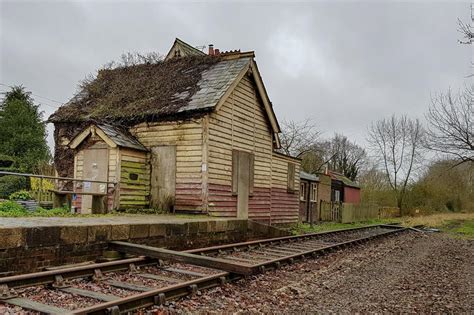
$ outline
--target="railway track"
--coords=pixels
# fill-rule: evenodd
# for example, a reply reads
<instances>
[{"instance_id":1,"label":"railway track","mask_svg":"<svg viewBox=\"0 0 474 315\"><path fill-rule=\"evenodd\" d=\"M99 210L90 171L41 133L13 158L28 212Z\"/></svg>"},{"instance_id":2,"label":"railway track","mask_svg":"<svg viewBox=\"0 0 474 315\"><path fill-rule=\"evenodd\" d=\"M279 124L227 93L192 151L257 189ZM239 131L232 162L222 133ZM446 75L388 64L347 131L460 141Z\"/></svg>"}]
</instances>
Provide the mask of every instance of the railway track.
<instances>
[{"instance_id":1,"label":"railway track","mask_svg":"<svg viewBox=\"0 0 474 315\"><path fill-rule=\"evenodd\" d=\"M292 262L296 259L318 256L332 250L354 245L377 238L393 235L408 230L399 226L383 225L366 227L254 241L181 251L175 251L136 244L121 242L111 242L109 247L126 253L140 255L139 257L104 263L91 264L28 274L0 278L0 304L4 304L8 307L16 307L37 313L64 314L119 314L154 305L158 305L187 295L253 274L264 272L269 269L278 268L283 264Z\"/></svg>"}]
</instances>

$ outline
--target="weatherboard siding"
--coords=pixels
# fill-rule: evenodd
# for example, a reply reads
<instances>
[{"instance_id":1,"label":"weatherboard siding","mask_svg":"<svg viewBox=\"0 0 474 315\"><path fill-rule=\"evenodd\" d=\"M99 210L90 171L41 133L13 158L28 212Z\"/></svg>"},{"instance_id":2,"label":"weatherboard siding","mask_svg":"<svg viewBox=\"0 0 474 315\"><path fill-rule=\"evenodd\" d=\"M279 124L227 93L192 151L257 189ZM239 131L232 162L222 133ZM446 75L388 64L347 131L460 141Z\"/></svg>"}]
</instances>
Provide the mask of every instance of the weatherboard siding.
<instances>
[{"instance_id":1,"label":"weatherboard siding","mask_svg":"<svg viewBox=\"0 0 474 315\"><path fill-rule=\"evenodd\" d=\"M257 94L255 85L248 77L244 77L239 83L221 107L216 111L210 114L209 125L209 141L208 150L209 170L208 174L209 188L209 212L214 215L232 217L236 217L237 199L231 192L232 170L232 150L235 149L255 154L254 166L254 193L249 199L249 218L264 221L270 221L271 156L272 152L272 134L263 105Z\"/></svg>"},{"instance_id":2,"label":"weatherboard siding","mask_svg":"<svg viewBox=\"0 0 474 315\"><path fill-rule=\"evenodd\" d=\"M300 161L277 153L273 153L272 158L272 178L271 201L271 224L279 224L297 222L299 214L299 185ZM294 191L288 191L288 166L290 163L295 165L295 170L293 179L295 188Z\"/></svg>"},{"instance_id":3,"label":"weatherboard siding","mask_svg":"<svg viewBox=\"0 0 474 315\"><path fill-rule=\"evenodd\" d=\"M166 122L142 123L135 126L130 129L132 133L146 148L150 149L155 146L172 145L176 145L176 203L175 205L177 210L184 210L203 211L202 163L203 159L203 128L202 119L194 119L196 120Z\"/></svg>"},{"instance_id":4,"label":"weatherboard siding","mask_svg":"<svg viewBox=\"0 0 474 315\"><path fill-rule=\"evenodd\" d=\"M128 208L141 208L148 207L149 202L150 180L150 168L146 152L139 151L122 148L120 150L120 158L118 162L120 171L120 183L118 188L119 192L119 208L123 209ZM132 177L136 175L137 179L130 178L132 173Z\"/></svg>"}]
</instances>

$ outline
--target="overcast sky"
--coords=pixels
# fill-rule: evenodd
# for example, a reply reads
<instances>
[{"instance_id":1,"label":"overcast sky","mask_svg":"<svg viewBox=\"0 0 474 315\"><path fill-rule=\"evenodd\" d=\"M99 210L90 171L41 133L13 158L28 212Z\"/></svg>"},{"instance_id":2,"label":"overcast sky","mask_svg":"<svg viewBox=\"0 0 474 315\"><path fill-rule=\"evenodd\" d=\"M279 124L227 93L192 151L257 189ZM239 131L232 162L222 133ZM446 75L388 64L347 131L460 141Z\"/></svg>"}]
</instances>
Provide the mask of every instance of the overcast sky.
<instances>
[{"instance_id":1,"label":"overcast sky","mask_svg":"<svg viewBox=\"0 0 474 315\"><path fill-rule=\"evenodd\" d=\"M196 47L211 44L222 50L255 50L256 60L279 119L303 120L308 117L314 119L326 138L337 132L345 135L364 146L370 122L396 113L422 118L432 95L450 88L456 90L466 84L472 55L471 47L458 44L457 17L469 22L471 3L467 2L336 2L332 1L311 3L264 2L222 3L214 1L195 3L185 3L124 1L120 2L98 1L73 2L61 1L0 1L0 83L8 85L23 85L35 94L47 99L35 96L47 118L59 104L51 100L66 102L75 93L78 81L109 61L118 59L122 53L127 51L167 53L176 36ZM0 86L0 91L6 91L5 86Z\"/></svg>"}]
</instances>

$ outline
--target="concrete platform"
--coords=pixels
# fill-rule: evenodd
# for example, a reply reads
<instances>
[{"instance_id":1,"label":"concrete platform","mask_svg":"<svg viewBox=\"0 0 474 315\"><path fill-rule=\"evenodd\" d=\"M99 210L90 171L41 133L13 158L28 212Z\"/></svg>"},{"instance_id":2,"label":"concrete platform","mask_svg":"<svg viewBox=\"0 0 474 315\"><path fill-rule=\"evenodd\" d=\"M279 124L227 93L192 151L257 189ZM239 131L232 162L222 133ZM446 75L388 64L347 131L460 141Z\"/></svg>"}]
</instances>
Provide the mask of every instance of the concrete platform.
<instances>
[{"instance_id":1,"label":"concrete platform","mask_svg":"<svg viewBox=\"0 0 474 315\"><path fill-rule=\"evenodd\" d=\"M122 215L118 216L82 217L39 217L17 218L0 218L0 276L21 273L40 271L46 267L97 260L107 248L108 242L120 240L135 243L180 250L228 243L239 242L255 239L277 237L289 234L285 231L244 219L230 218L216 218L203 216L161 215Z\"/></svg>"}]
</instances>

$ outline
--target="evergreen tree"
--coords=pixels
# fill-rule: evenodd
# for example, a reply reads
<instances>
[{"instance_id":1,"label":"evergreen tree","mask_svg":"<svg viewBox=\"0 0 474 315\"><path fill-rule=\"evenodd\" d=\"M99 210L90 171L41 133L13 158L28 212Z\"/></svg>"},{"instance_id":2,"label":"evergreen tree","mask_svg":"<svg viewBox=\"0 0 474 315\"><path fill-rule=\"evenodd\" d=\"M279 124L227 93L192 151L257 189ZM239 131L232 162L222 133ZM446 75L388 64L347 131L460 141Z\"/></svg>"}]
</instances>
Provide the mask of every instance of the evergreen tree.
<instances>
[{"instance_id":1,"label":"evergreen tree","mask_svg":"<svg viewBox=\"0 0 474 315\"><path fill-rule=\"evenodd\" d=\"M30 92L28 92L21 86L15 86L8 92L4 93L4 97L0 105L0 154L5 154L15 158L17 166L21 171L28 172L32 172L39 162L50 160L50 153L47 145L45 124L42 120L42 112L39 111L39 106L35 105Z\"/></svg>"}]
</instances>

